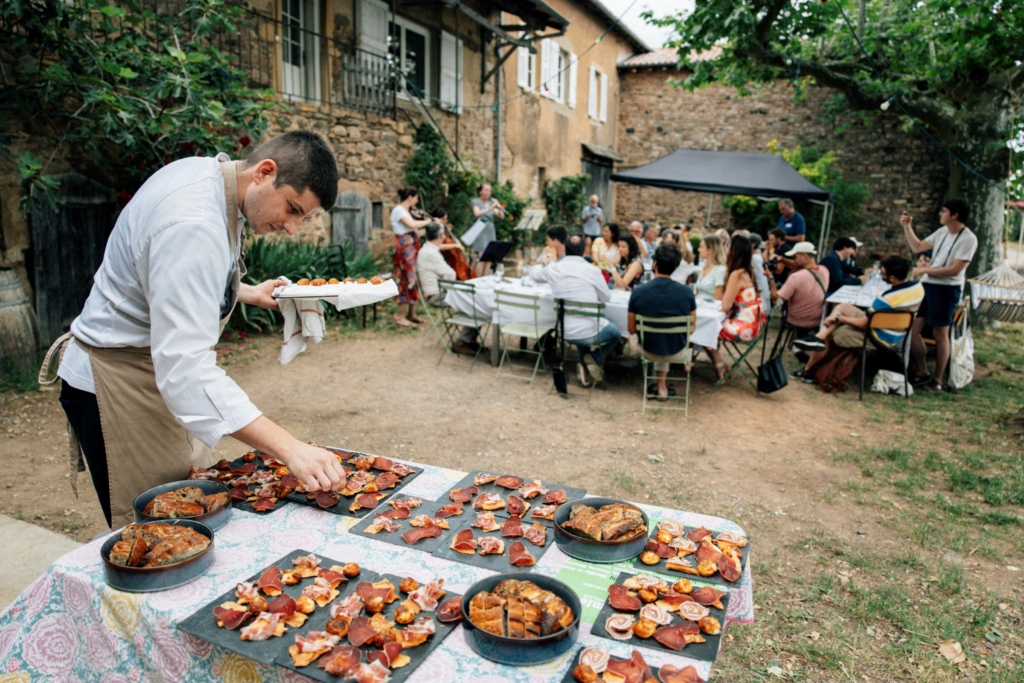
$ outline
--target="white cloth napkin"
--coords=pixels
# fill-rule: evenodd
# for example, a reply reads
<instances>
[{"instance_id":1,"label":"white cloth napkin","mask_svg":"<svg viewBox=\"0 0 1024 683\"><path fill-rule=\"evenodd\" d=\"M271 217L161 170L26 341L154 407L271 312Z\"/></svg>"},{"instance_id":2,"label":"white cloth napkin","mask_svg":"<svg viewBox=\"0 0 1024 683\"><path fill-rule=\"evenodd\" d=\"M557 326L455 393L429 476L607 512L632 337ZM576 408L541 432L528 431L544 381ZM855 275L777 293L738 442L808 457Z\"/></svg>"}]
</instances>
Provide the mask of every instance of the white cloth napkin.
<instances>
[{"instance_id":1,"label":"white cloth napkin","mask_svg":"<svg viewBox=\"0 0 1024 683\"><path fill-rule=\"evenodd\" d=\"M321 342L325 334L325 320L320 300L316 298L295 299L291 298L278 298L278 304L284 319L284 341L279 358L280 365L286 365L298 355L306 350L308 338L315 344ZM290 282L287 278L281 277L280 279Z\"/></svg>"}]
</instances>

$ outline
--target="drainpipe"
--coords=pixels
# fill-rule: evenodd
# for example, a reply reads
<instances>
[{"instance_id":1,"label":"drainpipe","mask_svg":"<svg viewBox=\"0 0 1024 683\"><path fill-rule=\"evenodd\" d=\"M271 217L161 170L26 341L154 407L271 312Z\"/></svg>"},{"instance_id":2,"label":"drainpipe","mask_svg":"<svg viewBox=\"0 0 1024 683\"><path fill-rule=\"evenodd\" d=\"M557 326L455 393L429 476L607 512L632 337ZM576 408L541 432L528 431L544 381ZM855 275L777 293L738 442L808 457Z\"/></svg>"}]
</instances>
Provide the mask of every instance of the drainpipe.
<instances>
[{"instance_id":1,"label":"drainpipe","mask_svg":"<svg viewBox=\"0 0 1024 683\"><path fill-rule=\"evenodd\" d=\"M502 181L502 163L501 159L502 143L502 108L501 104L502 94L502 85L503 65L498 68L495 76L496 80L496 135L497 139L496 150L496 183L500 184ZM500 40L496 40L496 49L500 59Z\"/></svg>"}]
</instances>

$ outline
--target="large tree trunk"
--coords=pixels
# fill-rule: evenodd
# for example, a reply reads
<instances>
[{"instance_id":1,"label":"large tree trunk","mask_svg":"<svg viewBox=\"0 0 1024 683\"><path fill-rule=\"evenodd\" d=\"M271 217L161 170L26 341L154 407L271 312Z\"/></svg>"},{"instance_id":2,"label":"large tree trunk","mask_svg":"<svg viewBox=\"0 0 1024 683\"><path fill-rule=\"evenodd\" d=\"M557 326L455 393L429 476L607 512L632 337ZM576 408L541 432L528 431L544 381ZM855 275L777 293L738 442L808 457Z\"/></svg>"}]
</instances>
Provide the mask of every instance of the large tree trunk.
<instances>
[{"instance_id":1,"label":"large tree trunk","mask_svg":"<svg viewBox=\"0 0 1024 683\"><path fill-rule=\"evenodd\" d=\"M948 198L965 198L971 205L971 214L967 224L977 235L979 242L978 250L968 269L968 276L973 276L993 268L1003 260L1003 236L1006 194L1000 188L1005 188L1009 170L1010 156L1006 144L1011 126L1011 109L1004 93L981 93L968 109L968 113L958 118L953 127L951 139L944 141L959 158L998 187L973 174L951 158Z\"/></svg>"}]
</instances>

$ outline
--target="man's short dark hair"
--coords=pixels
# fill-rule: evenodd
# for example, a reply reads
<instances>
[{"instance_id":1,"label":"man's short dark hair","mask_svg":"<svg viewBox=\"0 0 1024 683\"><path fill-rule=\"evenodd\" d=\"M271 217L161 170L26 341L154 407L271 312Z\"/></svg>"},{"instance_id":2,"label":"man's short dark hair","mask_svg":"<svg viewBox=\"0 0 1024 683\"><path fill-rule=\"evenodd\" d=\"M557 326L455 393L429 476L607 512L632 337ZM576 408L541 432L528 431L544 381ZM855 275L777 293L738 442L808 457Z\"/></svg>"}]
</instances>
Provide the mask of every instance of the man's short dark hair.
<instances>
[{"instance_id":1,"label":"man's short dark hair","mask_svg":"<svg viewBox=\"0 0 1024 683\"><path fill-rule=\"evenodd\" d=\"M942 206L948 210L951 214L955 214L960 223L965 223L968 221L970 213L970 205L965 199L955 198L944 202Z\"/></svg>"},{"instance_id":2,"label":"man's short dark hair","mask_svg":"<svg viewBox=\"0 0 1024 683\"><path fill-rule=\"evenodd\" d=\"M910 263L906 258L894 255L885 259L880 263L880 267L884 270L887 276L894 277L901 282L906 280L910 270Z\"/></svg>"},{"instance_id":3,"label":"man's short dark hair","mask_svg":"<svg viewBox=\"0 0 1024 683\"><path fill-rule=\"evenodd\" d=\"M432 221L425 227L425 236L427 241L432 241L438 238L442 234L443 226L440 222Z\"/></svg>"},{"instance_id":4,"label":"man's short dark hair","mask_svg":"<svg viewBox=\"0 0 1024 683\"><path fill-rule=\"evenodd\" d=\"M566 242L568 234L566 228L562 225L555 224L548 227L546 231L546 236L563 244L563 246Z\"/></svg>"},{"instance_id":5,"label":"man's short dark hair","mask_svg":"<svg viewBox=\"0 0 1024 683\"><path fill-rule=\"evenodd\" d=\"M783 229L779 228L775 228L769 232L769 236L773 236L780 240L785 241L786 233Z\"/></svg>"},{"instance_id":6,"label":"man's short dark hair","mask_svg":"<svg viewBox=\"0 0 1024 683\"><path fill-rule=\"evenodd\" d=\"M318 199L323 210L331 210L337 197L338 171L336 158L326 142L317 134L306 131L291 131L278 136L255 148L246 158L244 168L251 168L262 160L271 159L277 164L277 173L273 187L288 185L301 195L309 188Z\"/></svg>"},{"instance_id":7,"label":"man's short dark hair","mask_svg":"<svg viewBox=\"0 0 1024 683\"><path fill-rule=\"evenodd\" d=\"M577 233L567 237L565 244L565 252L566 256L583 256L586 246L584 236Z\"/></svg>"},{"instance_id":8,"label":"man's short dark hair","mask_svg":"<svg viewBox=\"0 0 1024 683\"><path fill-rule=\"evenodd\" d=\"M668 243L658 246L653 255L653 262L659 274L666 275L671 275L680 265L682 258L682 254L679 248L676 244Z\"/></svg>"},{"instance_id":9,"label":"man's short dark hair","mask_svg":"<svg viewBox=\"0 0 1024 683\"><path fill-rule=\"evenodd\" d=\"M853 240L848 237L838 237L834 242L832 247L834 251L838 252L844 249L851 248L856 248L856 244Z\"/></svg>"}]
</instances>

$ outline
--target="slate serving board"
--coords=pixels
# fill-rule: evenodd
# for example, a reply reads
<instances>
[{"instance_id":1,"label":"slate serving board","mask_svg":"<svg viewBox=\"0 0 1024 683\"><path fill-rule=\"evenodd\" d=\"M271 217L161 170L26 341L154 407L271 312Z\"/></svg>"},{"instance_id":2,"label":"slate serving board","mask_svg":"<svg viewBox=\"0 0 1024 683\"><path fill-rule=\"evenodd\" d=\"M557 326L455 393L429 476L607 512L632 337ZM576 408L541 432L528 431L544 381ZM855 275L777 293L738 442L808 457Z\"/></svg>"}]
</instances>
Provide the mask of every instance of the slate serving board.
<instances>
[{"instance_id":1,"label":"slate serving board","mask_svg":"<svg viewBox=\"0 0 1024 683\"><path fill-rule=\"evenodd\" d=\"M328 620L330 607L354 591L356 584L361 581L379 581L377 573L363 568L359 576L338 585L339 596L324 608L318 606L303 626L297 629L290 627L284 635L257 642L240 640L240 628L235 630L218 627L213 609L223 603L236 600L234 587L210 603L200 608L178 625L179 629L193 636L225 648L255 661L269 665L282 653L291 661L286 649L295 642L294 633L304 634L313 629L312 623L322 627ZM292 561L299 556L311 554L305 550L297 550L267 565L246 580L253 581L258 580L263 570L270 566L276 566L283 570L293 568ZM314 579L303 579L296 585L284 587L284 592L296 599L305 587L312 584ZM333 565L344 566L345 562L331 559L319 555L321 567L328 568ZM274 598L264 596L269 602Z\"/></svg>"},{"instance_id":2,"label":"slate serving board","mask_svg":"<svg viewBox=\"0 0 1024 683\"><path fill-rule=\"evenodd\" d=\"M422 645L401 651L412 660L404 667L390 670L390 683L401 683L410 677L415 670L429 655L461 622L444 624L436 618L436 612L421 612L421 615L428 614L434 619L436 630ZM325 670L318 667L316 662L302 668L295 667L287 647L295 642L291 637L286 647L281 650L274 663L280 666L297 672L323 683L336 683L342 680L350 680L328 674ZM386 579L390 580L394 586L399 598L385 609L384 614L392 622L394 613L406 595L397 590L403 577L387 574L378 576L375 581ZM307 623L312 624L309 630L322 630L329 618L328 610L316 610ZM365 652L375 651L379 648L365 645L359 649L363 652L362 661L367 662ZM439 604L451 597L462 598L459 594L448 593L439 600ZM339 644L348 644L347 639L342 639Z\"/></svg>"},{"instance_id":3,"label":"slate serving board","mask_svg":"<svg viewBox=\"0 0 1024 683\"><path fill-rule=\"evenodd\" d=\"M644 564L638 557L635 561L633 566L638 569L655 572L677 578L673 579L687 578L709 584L725 587L731 587L736 586L738 582L731 582L726 580L718 573L708 577L688 574L684 572L667 569L666 560L660 558L658 563L654 565ZM752 544L748 537L747 545L741 549L742 554L741 561L741 572L745 572ZM647 540L653 540L659 529L654 525ZM684 526L684 534L699 527ZM708 529L712 532L712 540L719 532ZM687 556L692 559L694 555ZM695 567L697 561L693 560Z\"/></svg>"},{"instance_id":4,"label":"slate serving board","mask_svg":"<svg viewBox=\"0 0 1024 683\"><path fill-rule=\"evenodd\" d=\"M318 505L315 500L307 500L307 494L293 491L286 498L287 500L336 514L354 517L370 516L374 509L363 508L354 512L349 512L349 507L359 494L350 497L346 496L339 496L339 500L333 507L325 508ZM399 480L395 487L380 492L388 495L378 501L378 507L385 504L406 485L425 470L396 459L390 459L396 462L401 462L410 466L412 472ZM373 471L378 475L383 472Z\"/></svg>"},{"instance_id":5,"label":"slate serving board","mask_svg":"<svg viewBox=\"0 0 1024 683\"><path fill-rule=\"evenodd\" d=\"M405 548L410 548L427 552L432 552L442 545L449 544L451 533L463 523L467 516L472 514L470 510L464 509L461 514L446 518L449 524L450 529L442 531L442 535L437 538L428 538L418 541L415 545L410 545L403 540L402 534L411 529L417 528L409 524L410 520L420 514L427 514L431 516L440 508L447 504L447 500L438 502L425 500L420 506L411 509L409 518L394 520L401 526L397 531L389 533L382 531L376 534L366 534L365 530L373 522L376 515L370 514L351 528L348 533L361 536ZM377 509L382 512L393 507L385 503ZM407 496L398 496L395 500L400 500Z\"/></svg>"},{"instance_id":6,"label":"slate serving board","mask_svg":"<svg viewBox=\"0 0 1024 683\"><path fill-rule=\"evenodd\" d=\"M470 528L471 523L476 519L476 511L465 511L462 515L466 517L458 527L454 527L448 537L448 541L438 546L432 554L437 557L502 573L511 572L532 572L535 565L528 567L517 567L509 563L509 548L514 541L521 541L538 562L546 551L554 544L554 531L552 527L546 527L546 538L544 546L538 547L528 541L524 537L510 538L502 538L499 530L487 533L478 528L472 528L475 538L479 539L484 536L491 536L505 541L504 553L500 554L481 555L477 553L470 555L453 550L450 546L451 541L460 530ZM503 524L508 515L495 514L495 519L498 524ZM532 522L523 521L523 526L530 526Z\"/></svg>"},{"instance_id":7,"label":"slate serving board","mask_svg":"<svg viewBox=\"0 0 1024 683\"><path fill-rule=\"evenodd\" d=\"M576 652L571 660L569 668L561 680L561 683L577 683L575 678L573 676L573 671L580 662L579 659L581 653L590 646L582 647ZM649 666L657 681L661 681L660 674L659 675L660 667ZM612 656L617 659L623 659L620 657L616 657Z\"/></svg>"},{"instance_id":8,"label":"slate serving board","mask_svg":"<svg viewBox=\"0 0 1024 683\"><path fill-rule=\"evenodd\" d=\"M710 616L717 618L722 627L722 633L715 635L702 634L707 642L686 645L682 650L674 650L663 645L652 637L644 639L634 635L630 640L617 642L625 642L629 645L649 648L677 654L703 661L714 662L719 651L721 638L725 628L729 597L728 593L720 599L725 609L719 610L709 606ZM614 640L608 633L604 625L608 618L615 614L630 614L639 620L638 613L625 612L613 609L606 597L604 605L596 618L591 631L592 635ZM629 572L621 572L614 583L620 584L633 575ZM671 625L678 625L684 620L676 613L672 613L673 619Z\"/></svg>"},{"instance_id":9,"label":"slate serving board","mask_svg":"<svg viewBox=\"0 0 1024 683\"><path fill-rule=\"evenodd\" d=\"M263 515L272 513L274 511L264 512L259 512L252 510L250 501L242 500L243 501L232 500L231 504L236 509L258 515ZM230 462L231 468L237 468L247 463L240 457ZM257 471L270 469L264 465L262 460L257 457L253 462L257 467ZM286 499L278 499L273 510L275 510L279 509L290 502ZM228 487L229 491L234 489L226 482L223 484ZM251 493L254 488L254 486L250 484L248 488Z\"/></svg>"},{"instance_id":10,"label":"slate serving board","mask_svg":"<svg viewBox=\"0 0 1024 683\"><path fill-rule=\"evenodd\" d=\"M541 481L542 485L550 490L563 489L567 497L567 502L582 498L587 494L584 489ZM449 490L474 486L473 481L476 475L482 473L501 475L513 473L505 471L476 469L470 472ZM511 495L519 495L517 491L498 486L493 482L481 486L477 486L479 493L498 493L505 501ZM541 504L543 496L538 495L526 501L531 503L531 509L527 510L523 520L530 523L538 521L546 526L553 527L553 520L536 519L531 516L532 510ZM523 477L524 485L533 481L534 477ZM440 498L446 502L452 502L446 493ZM473 501L466 503L466 507L471 508L476 497Z\"/></svg>"}]
</instances>

